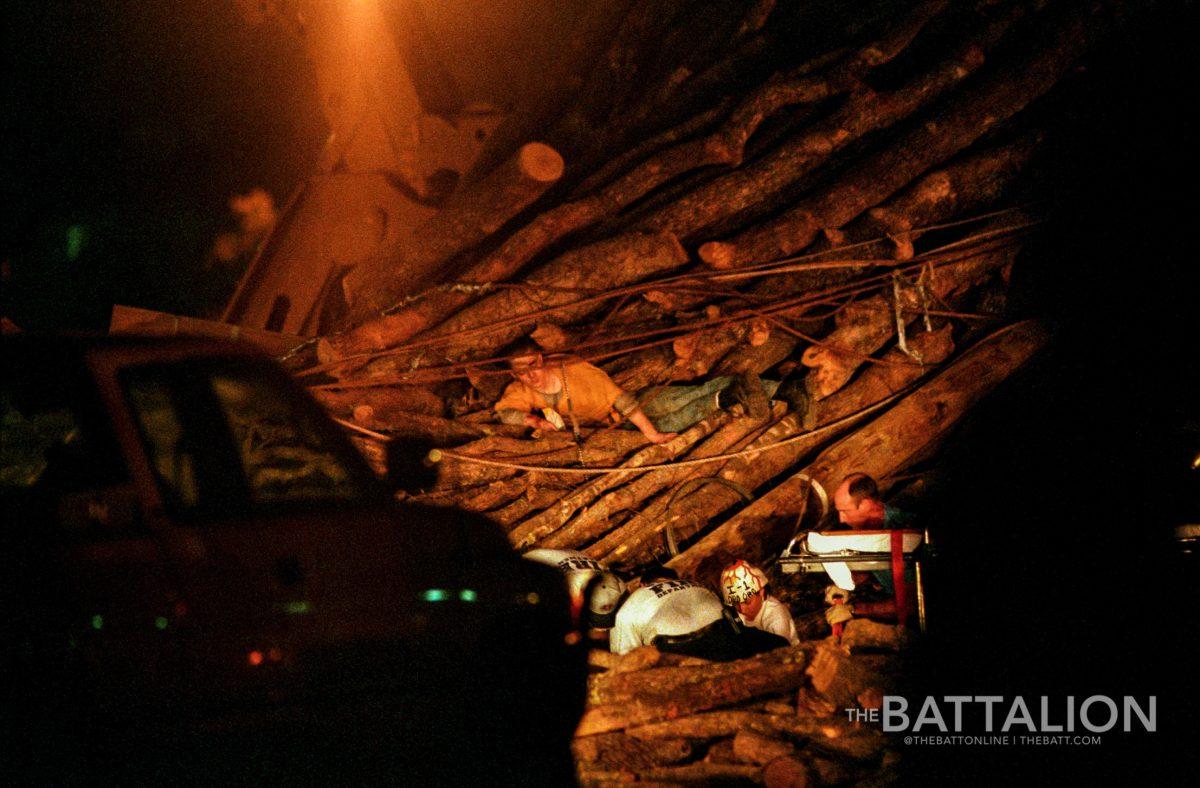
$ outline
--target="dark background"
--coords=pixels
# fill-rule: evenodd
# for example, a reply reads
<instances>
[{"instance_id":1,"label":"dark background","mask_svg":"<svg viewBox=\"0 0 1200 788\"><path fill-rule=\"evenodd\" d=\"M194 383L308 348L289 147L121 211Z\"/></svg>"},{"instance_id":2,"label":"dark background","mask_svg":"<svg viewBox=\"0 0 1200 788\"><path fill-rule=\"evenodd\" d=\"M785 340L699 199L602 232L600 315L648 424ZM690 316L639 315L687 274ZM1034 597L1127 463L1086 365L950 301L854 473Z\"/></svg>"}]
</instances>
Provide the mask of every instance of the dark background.
<instances>
[{"instance_id":1,"label":"dark background","mask_svg":"<svg viewBox=\"0 0 1200 788\"><path fill-rule=\"evenodd\" d=\"M1199 291L1191 284L1197 209L1195 19L1193 4L1164 3L1091 60L1071 91L1060 91L1056 148L1045 159L1054 222L1026 251L1014 274L1014 311L1048 319L1058 332L1050 350L984 402L954 435L941 458L942 475L923 507L946 555L934 590L934 632L913 667L913 694L1158 695L1158 735L1106 735L1103 747L1078 750L905 750L913 774L951 782L1017 773L1033 782L1138 777L1168 784L1190 781L1196 763L1197 566L1170 557L1169 526L1200 521L1200 474L1187 468L1200 446L1200 395L1196 383ZM219 308L239 273L208 262L205 252L218 232L228 228L227 197L260 185L281 200L309 167L325 130L299 43L247 27L225 3L192 3L184 15L172 2L82 2L19 5L6 18L2 257L5 267L0 309L21 326L36 329L104 328L112 302L196 315ZM83 239L74 258L67 253L70 227Z\"/></svg>"},{"instance_id":2,"label":"dark background","mask_svg":"<svg viewBox=\"0 0 1200 788\"><path fill-rule=\"evenodd\" d=\"M207 315L223 307L240 273L207 258L217 233L235 228L227 203L229 196L262 186L280 203L312 166L325 133L314 81L299 39L266 27L253 28L239 18L233 2L173 2L169 0L73 0L69 2L12 4L5 16L4 135L0 253L7 266L0 308L14 322L28 329L106 329L113 302L193 315ZM68 256L68 231L80 227L83 241L75 258Z\"/></svg>"},{"instance_id":3,"label":"dark background","mask_svg":"<svg viewBox=\"0 0 1200 788\"><path fill-rule=\"evenodd\" d=\"M1064 696L1121 695L1158 696L1158 734L1105 734L1103 746L1081 748L925 748L907 752L914 776L942 781L1016 779L1036 784L1132 784L1133 779L1175 786L1194 781L1199 723L1196 667L1200 649L1197 591L1200 561L1181 558L1169 543L1171 525L1200 522L1200 473L1189 468L1200 447L1200 386L1194 240L1197 129L1190 97L1197 95L1194 8L1172 8L1138 23L1093 59L1072 95L1062 98L1056 148L1046 156L1054 221L1026 250L1014 273L1015 311L1048 319L1057 332L1051 349L979 405L939 456L941 480L924 504L945 553L932 600L934 636L914 662L912 695L1024 695L1035 715L1038 695L1051 695L1052 720L1062 722Z\"/></svg>"}]
</instances>

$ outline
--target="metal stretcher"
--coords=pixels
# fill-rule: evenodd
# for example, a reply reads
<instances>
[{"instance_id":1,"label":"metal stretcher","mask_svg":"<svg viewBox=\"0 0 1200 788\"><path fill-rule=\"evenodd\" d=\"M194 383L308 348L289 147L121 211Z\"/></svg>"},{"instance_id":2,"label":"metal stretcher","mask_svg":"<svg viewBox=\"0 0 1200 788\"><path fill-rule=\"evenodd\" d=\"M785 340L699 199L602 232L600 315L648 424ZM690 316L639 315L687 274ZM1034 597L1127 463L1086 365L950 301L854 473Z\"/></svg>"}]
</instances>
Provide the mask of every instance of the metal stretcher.
<instances>
[{"instance_id":1,"label":"metal stretcher","mask_svg":"<svg viewBox=\"0 0 1200 788\"><path fill-rule=\"evenodd\" d=\"M852 571L891 571L898 621L905 620L908 607L906 568L911 565L914 569L917 613L920 630L926 632L926 613L923 565L932 555L927 532L908 529L904 530L815 531L799 534L786 546L778 562L781 571L788 574L803 572L825 572L840 589L853 590Z\"/></svg>"}]
</instances>

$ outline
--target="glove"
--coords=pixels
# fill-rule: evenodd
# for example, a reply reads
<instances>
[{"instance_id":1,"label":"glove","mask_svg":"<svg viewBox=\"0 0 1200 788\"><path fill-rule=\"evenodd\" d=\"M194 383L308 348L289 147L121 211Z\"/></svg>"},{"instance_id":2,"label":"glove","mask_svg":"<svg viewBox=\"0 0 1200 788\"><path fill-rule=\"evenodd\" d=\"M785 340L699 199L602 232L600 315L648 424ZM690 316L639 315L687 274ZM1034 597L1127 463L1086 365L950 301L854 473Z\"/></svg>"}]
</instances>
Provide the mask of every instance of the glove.
<instances>
[{"instance_id":1,"label":"glove","mask_svg":"<svg viewBox=\"0 0 1200 788\"><path fill-rule=\"evenodd\" d=\"M848 621L853 618L853 606L846 604L837 604L829 607L825 612L825 619L830 626Z\"/></svg>"},{"instance_id":2,"label":"glove","mask_svg":"<svg viewBox=\"0 0 1200 788\"><path fill-rule=\"evenodd\" d=\"M840 599L844 603L848 603L852 592L834 585L829 585L826 589L824 598L827 605L833 605L835 601Z\"/></svg>"}]
</instances>

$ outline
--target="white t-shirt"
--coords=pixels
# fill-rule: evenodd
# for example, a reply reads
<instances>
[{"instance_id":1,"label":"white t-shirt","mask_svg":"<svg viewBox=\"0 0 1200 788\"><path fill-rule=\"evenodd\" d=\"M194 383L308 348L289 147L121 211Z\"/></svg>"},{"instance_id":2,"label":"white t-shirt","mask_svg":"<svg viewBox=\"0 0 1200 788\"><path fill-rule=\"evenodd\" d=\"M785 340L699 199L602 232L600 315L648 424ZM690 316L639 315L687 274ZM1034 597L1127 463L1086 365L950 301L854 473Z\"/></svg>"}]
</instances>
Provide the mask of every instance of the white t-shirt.
<instances>
[{"instance_id":1,"label":"white t-shirt","mask_svg":"<svg viewBox=\"0 0 1200 788\"><path fill-rule=\"evenodd\" d=\"M657 635L681 635L694 632L720 619L723 614L723 607L715 592L687 581L666 579L657 581L634 592L618 610L613 628L610 633L610 650L617 654L625 654L641 646L649 645Z\"/></svg>"},{"instance_id":2,"label":"white t-shirt","mask_svg":"<svg viewBox=\"0 0 1200 788\"><path fill-rule=\"evenodd\" d=\"M739 616L745 624L783 637L792 645L798 644L799 640L793 619L787 606L773 596L766 596L757 616L753 619L748 619L739 612Z\"/></svg>"}]
</instances>

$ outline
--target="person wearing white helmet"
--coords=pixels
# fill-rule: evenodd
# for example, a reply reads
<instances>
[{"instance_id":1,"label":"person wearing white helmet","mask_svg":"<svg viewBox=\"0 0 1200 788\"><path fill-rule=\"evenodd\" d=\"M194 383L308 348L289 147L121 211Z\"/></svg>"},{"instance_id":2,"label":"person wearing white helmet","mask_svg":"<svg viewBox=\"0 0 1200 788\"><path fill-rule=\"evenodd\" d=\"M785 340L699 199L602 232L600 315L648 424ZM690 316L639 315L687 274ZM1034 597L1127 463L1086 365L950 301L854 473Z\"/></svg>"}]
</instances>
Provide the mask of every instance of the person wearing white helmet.
<instances>
[{"instance_id":1,"label":"person wearing white helmet","mask_svg":"<svg viewBox=\"0 0 1200 788\"><path fill-rule=\"evenodd\" d=\"M767 594L766 589L768 582L766 574L760 569L740 559L725 568L720 577L721 588L725 603L735 609L744 624L782 637L792 645L798 644L799 640L793 618L786 605L776 598Z\"/></svg>"},{"instance_id":2,"label":"person wearing white helmet","mask_svg":"<svg viewBox=\"0 0 1200 788\"><path fill-rule=\"evenodd\" d=\"M610 635L610 650L617 654L625 654L641 646L652 645L660 650L718 661L738 659L786 645L785 640L772 634L742 626L733 611L726 608L710 589L679 578L673 570L657 565L641 576L642 587L630 594L617 613L615 623Z\"/></svg>"},{"instance_id":3,"label":"person wearing white helmet","mask_svg":"<svg viewBox=\"0 0 1200 788\"><path fill-rule=\"evenodd\" d=\"M561 549L536 549L524 553L524 558L557 568L564 574L571 602L572 619L580 626L585 625L594 629L612 628L617 609L624 595L625 587L622 581L600 563L578 551ZM586 621L583 614L586 609Z\"/></svg>"}]
</instances>

